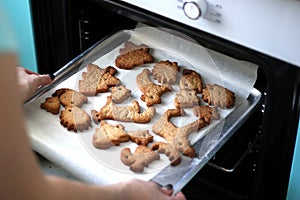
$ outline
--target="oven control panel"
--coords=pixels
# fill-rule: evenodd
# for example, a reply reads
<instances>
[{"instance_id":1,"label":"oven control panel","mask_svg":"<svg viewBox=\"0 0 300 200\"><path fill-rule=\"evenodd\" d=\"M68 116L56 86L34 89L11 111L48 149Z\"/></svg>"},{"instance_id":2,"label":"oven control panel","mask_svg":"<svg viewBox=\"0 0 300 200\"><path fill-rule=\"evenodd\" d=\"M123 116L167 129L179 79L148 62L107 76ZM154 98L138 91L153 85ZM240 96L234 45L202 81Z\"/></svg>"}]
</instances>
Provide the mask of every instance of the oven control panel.
<instances>
[{"instance_id":1,"label":"oven control panel","mask_svg":"<svg viewBox=\"0 0 300 200\"><path fill-rule=\"evenodd\" d=\"M300 42L299 38L300 32L300 25L299 21L300 17L300 0L290 0L241 0L237 1L227 0L161 0L157 1L149 0L122 0L122 1L145 10L152 12L200 30L241 45L300 67Z\"/></svg>"},{"instance_id":2,"label":"oven control panel","mask_svg":"<svg viewBox=\"0 0 300 200\"><path fill-rule=\"evenodd\" d=\"M218 4L212 4L205 0L177 0L177 8L182 10L184 12L185 16L192 20L196 20L202 17L209 20L220 23L222 14L221 15L222 6Z\"/></svg>"}]
</instances>

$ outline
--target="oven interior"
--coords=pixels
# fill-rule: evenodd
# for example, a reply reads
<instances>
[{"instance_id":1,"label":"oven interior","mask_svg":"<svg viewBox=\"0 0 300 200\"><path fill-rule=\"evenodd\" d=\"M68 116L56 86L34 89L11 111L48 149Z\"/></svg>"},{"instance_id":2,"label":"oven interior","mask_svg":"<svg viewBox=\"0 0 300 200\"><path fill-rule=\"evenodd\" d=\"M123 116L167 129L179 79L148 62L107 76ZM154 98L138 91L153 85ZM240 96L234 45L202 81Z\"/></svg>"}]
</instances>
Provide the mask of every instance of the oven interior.
<instances>
[{"instance_id":1,"label":"oven interior","mask_svg":"<svg viewBox=\"0 0 300 200\"><path fill-rule=\"evenodd\" d=\"M270 67L251 51L240 46L229 43L224 40L191 28L186 27L184 24L170 23L164 19L156 16L145 18L146 13L142 13L114 7L100 1L48 1L42 1L50 6L38 11L40 14L33 15L34 20L47 25L42 27L35 24L37 49L38 65L43 67L38 70L42 73L48 73L52 74L65 64L95 43L118 30L127 29L133 29L140 22L154 26L161 26L169 28L175 28L198 41L201 45L235 58L253 62L259 66L257 74L257 80L254 87L260 91L263 95L262 99L248 119L213 157L196 175L183 189L188 199L252 199L260 192L255 190L257 181L261 175L258 169L260 166L260 151L263 137L264 115L266 95L266 91L269 86L267 73ZM51 29L54 35L42 41L42 39L38 37L48 31ZM37 0L31 0L32 11L40 7L41 2ZM45 49L60 49L62 51L51 51L51 57ZM55 8L52 12L47 12L46 9ZM59 23L53 23L53 18L61 18L55 20ZM47 15L42 15L41 12L48 13ZM109 23L102 23L109 19Z\"/></svg>"}]
</instances>

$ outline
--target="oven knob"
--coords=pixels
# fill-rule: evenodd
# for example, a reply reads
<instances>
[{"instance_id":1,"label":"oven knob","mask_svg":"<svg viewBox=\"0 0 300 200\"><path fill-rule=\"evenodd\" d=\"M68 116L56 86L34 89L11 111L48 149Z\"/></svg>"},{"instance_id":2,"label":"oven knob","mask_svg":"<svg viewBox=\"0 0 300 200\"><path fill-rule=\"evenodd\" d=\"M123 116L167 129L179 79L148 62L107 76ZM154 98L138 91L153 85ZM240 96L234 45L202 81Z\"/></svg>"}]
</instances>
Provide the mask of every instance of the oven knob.
<instances>
[{"instance_id":1,"label":"oven knob","mask_svg":"<svg viewBox=\"0 0 300 200\"><path fill-rule=\"evenodd\" d=\"M207 2L204 0L198 0L194 1L185 1L183 5L183 10L186 16L191 19L195 20L205 15L205 14L207 10Z\"/></svg>"}]
</instances>

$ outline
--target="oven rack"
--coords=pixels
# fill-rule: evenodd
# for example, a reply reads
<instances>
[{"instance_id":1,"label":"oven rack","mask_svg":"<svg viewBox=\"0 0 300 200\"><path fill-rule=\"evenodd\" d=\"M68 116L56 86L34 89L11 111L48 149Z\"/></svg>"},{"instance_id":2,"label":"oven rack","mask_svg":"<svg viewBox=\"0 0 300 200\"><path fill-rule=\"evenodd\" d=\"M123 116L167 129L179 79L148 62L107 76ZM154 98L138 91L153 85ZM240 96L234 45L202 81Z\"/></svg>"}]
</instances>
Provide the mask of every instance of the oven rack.
<instances>
[{"instance_id":1,"label":"oven rack","mask_svg":"<svg viewBox=\"0 0 300 200\"><path fill-rule=\"evenodd\" d=\"M210 166L216 169L224 172L231 173L235 171L236 169L242 162L247 156L249 154L253 152L259 140L259 136L257 134L252 140L247 142L247 147L243 152L242 154L238 154L241 156L236 157L237 152L232 152L228 154L228 156L220 161L216 161L217 157L222 157L217 153L207 164ZM244 144L235 144L238 146ZM236 151L241 150L235 148ZM234 161L230 160L233 159L234 159Z\"/></svg>"}]
</instances>

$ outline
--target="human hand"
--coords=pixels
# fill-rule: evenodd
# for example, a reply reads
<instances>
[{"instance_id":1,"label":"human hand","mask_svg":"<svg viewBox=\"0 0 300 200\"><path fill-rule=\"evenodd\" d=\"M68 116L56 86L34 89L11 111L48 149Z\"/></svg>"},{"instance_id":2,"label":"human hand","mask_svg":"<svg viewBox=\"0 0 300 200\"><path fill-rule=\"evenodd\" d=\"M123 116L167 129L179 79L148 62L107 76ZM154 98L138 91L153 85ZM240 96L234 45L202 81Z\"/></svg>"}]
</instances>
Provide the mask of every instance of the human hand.
<instances>
[{"instance_id":1,"label":"human hand","mask_svg":"<svg viewBox=\"0 0 300 200\"><path fill-rule=\"evenodd\" d=\"M25 101L34 94L35 91L40 87L48 84L52 82L52 80L49 75L42 75L31 71L22 67L17 67L17 73L18 83L20 88L21 94L21 99L23 102Z\"/></svg>"},{"instance_id":2,"label":"human hand","mask_svg":"<svg viewBox=\"0 0 300 200\"><path fill-rule=\"evenodd\" d=\"M123 188L122 191L123 195L122 196L124 200L126 199L130 199L135 200L133 199L141 200L139 199L148 200L186 200L186 199L183 193L181 192L178 193L173 196L171 196L172 194L172 190L168 190L167 188L163 188L159 186L154 182L150 181L143 181L135 179L122 183Z\"/></svg>"}]
</instances>

